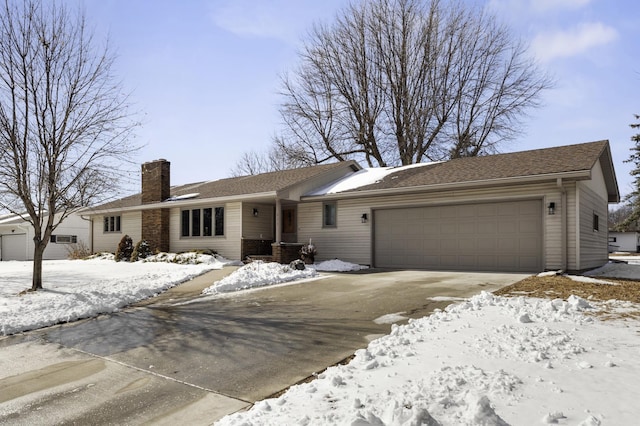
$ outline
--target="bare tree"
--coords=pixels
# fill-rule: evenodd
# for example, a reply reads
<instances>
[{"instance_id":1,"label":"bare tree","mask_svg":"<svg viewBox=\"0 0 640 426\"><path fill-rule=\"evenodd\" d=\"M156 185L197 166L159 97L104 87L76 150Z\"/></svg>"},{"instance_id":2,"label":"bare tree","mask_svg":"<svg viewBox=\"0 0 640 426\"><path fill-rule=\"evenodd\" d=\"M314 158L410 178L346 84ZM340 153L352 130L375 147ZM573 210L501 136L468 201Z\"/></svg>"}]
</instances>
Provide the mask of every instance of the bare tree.
<instances>
[{"instance_id":1,"label":"bare tree","mask_svg":"<svg viewBox=\"0 0 640 426\"><path fill-rule=\"evenodd\" d=\"M633 209L632 205L628 204L623 204L618 207L609 209L608 216L608 229L619 232L634 231L638 229L637 219L633 221L627 221L629 217L633 214Z\"/></svg>"},{"instance_id":2,"label":"bare tree","mask_svg":"<svg viewBox=\"0 0 640 426\"><path fill-rule=\"evenodd\" d=\"M278 139L274 139L273 145L268 148L265 152L253 151L248 151L243 154L240 159L230 171L230 175L234 177L238 177L288 169L310 166L316 164L303 156L299 157L296 153L291 151L288 146L281 145Z\"/></svg>"},{"instance_id":3,"label":"bare tree","mask_svg":"<svg viewBox=\"0 0 640 426\"><path fill-rule=\"evenodd\" d=\"M42 264L43 254L52 233L61 222L77 209L103 200L116 189L123 166L136 148L129 141L130 132L137 125L132 119L121 85L112 75L113 57L107 46L97 46L81 12L71 13L61 3L32 0L17 1L5 0L0 17L0 207L15 214L23 214L34 230L34 245L32 290L42 289Z\"/></svg>"},{"instance_id":4,"label":"bare tree","mask_svg":"<svg viewBox=\"0 0 640 426\"><path fill-rule=\"evenodd\" d=\"M538 106L541 92L553 85L551 79L537 67L535 61L527 56L527 48L496 17L463 2L442 2L438 0L373 0L351 5L342 11L331 25L317 25L311 31L302 49L298 68L283 77L281 114L285 128L277 144L313 163L356 158L373 167L479 155L494 152L501 143L513 139L519 132L527 109Z\"/></svg>"}]
</instances>

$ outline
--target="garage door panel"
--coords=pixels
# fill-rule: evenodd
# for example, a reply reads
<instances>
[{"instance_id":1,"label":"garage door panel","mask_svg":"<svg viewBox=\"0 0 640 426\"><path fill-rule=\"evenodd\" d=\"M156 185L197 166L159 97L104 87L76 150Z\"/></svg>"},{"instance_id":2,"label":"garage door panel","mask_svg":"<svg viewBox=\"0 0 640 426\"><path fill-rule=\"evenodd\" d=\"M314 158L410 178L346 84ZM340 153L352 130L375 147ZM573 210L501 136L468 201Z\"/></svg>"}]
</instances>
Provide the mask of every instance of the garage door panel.
<instances>
[{"instance_id":1,"label":"garage door panel","mask_svg":"<svg viewBox=\"0 0 640 426\"><path fill-rule=\"evenodd\" d=\"M470 205L458 205L380 210L374 211L374 265L382 267L476 270L535 271L542 269L542 202L538 200L485 203Z\"/></svg>"},{"instance_id":2,"label":"garage door panel","mask_svg":"<svg viewBox=\"0 0 640 426\"><path fill-rule=\"evenodd\" d=\"M526 233L536 234L538 230L536 226L536 222L533 220L521 220L519 223L519 230L521 234Z\"/></svg>"},{"instance_id":3,"label":"garage door panel","mask_svg":"<svg viewBox=\"0 0 640 426\"><path fill-rule=\"evenodd\" d=\"M26 234L10 234L8 235L3 235L1 239L1 252L2 260L6 261L15 260L26 260Z\"/></svg>"},{"instance_id":4,"label":"garage door panel","mask_svg":"<svg viewBox=\"0 0 640 426\"><path fill-rule=\"evenodd\" d=\"M460 223L458 229L458 233L463 234L471 235L476 233L477 231L477 227L475 222L463 222L465 223Z\"/></svg>"}]
</instances>

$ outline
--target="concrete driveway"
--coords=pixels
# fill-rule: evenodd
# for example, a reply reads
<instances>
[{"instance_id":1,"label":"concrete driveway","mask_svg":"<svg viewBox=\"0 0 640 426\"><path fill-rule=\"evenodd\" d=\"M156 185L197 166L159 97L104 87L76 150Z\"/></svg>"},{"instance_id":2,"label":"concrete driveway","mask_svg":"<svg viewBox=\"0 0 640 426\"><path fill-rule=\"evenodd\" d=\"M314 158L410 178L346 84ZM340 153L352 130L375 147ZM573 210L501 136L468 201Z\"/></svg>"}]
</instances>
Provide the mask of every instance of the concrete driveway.
<instances>
[{"instance_id":1,"label":"concrete driveway","mask_svg":"<svg viewBox=\"0 0 640 426\"><path fill-rule=\"evenodd\" d=\"M384 315L397 314L407 318L421 317L451 302L430 300L435 296L468 297L482 290L491 291L524 278L524 274L510 274L410 271L366 271L358 273L327 274L315 281L211 297L199 297L199 290L219 278L226 271L207 274L160 297L118 313L72 324L50 328L0 340L0 424L90 423L95 424L172 424L176 423L208 424L228 413L244 408L348 357L371 340L389 332L391 325L380 320Z\"/></svg>"}]
</instances>

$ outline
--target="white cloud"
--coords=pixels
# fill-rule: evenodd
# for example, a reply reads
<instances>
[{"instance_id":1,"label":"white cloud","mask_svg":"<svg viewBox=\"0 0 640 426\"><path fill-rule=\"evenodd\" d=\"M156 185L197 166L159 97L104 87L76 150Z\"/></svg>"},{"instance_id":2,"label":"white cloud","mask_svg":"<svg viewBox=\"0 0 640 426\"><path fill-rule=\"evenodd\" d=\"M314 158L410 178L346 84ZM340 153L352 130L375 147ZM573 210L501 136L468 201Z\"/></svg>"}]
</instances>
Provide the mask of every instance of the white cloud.
<instances>
[{"instance_id":1,"label":"white cloud","mask_svg":"<svg viewBox=\"0 0 640 426\"><path fill-rule=\"evenodd\" d=\"M618 36L618 32L613 28L598 22L584 23L567 30L544 33L537 35L532 42L532 47L538 59L544 62L548 62L557 58L577 56L595 47L605 45L615 40Z\"/></svg>"},{"instance_id":2,"label":"white cloud","mask_svg":"<svg viewBox=\"0 0 640 426\"><path fill-rule=\"evenodd\" d=\"M212 19L216 25L228 31L241 36L260 37L283 39L287 38L287 34L286 26L282 21L278 12L278 7L274 7L272 3L258 2L242 0L230 1L212 3L211 12Z\"/></svg>"},{"instance_id":3,"label":"white cloud","mask_svg":"<svg viewBox=\"0 0 640 426\"><path fill-rule=\"evenodd\" d=\"M333 16L337 7L342 4L345 0L327 0L320 2L313 0L273 0L269 1L257 0L214 0L209 2L210 15L216 26L237 35L247 37L272 38L284 41L288 43L295 43L304 32L313 22Z\"/></svg>"},{"instance_id":4,"label":"white cloud","mask_svg":"<svg viewBox=\"0 0 640 426\"><path fill-rule=\"evenodd\" d=\"M546 12L552 10L579 9L589 4L592 0L531 0L531 7L533 11L540 12Z\"/></svg>"}]
</instances>

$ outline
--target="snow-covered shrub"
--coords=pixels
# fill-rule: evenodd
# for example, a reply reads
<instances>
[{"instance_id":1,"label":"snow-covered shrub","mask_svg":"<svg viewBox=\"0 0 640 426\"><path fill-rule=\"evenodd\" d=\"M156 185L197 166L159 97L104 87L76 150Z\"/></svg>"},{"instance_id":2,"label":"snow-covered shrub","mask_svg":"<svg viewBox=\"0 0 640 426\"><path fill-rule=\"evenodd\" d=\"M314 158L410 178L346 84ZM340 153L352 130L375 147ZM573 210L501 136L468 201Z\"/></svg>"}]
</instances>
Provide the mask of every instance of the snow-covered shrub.
<instances>
[{"instance_id":1,"label":"snow-covered shrub","mask_svg":"<svg viewBox=\"0 0 640 426\"><path fill-rule=\"evenodd\" d=\"M137 260L141 259L145 259L153 254L151 250L150 246L146 240L141 240L136 243L130 258L131 262L139 261Z\"/></svg>"},{"instance_id":2,"label":"snow-covered shrub","mask_svg":"<svg viewBox=\"0 0 640 426\"><path fill-rule=\"evenodd\" d=\"M118 245L115 255L115 261L130 261L132 253L134 248L132 238L128 235L124 235Z\"/></svg>"}]
</instances>

